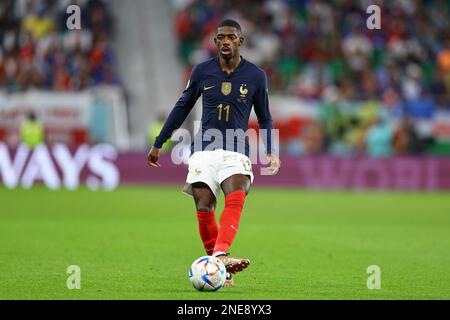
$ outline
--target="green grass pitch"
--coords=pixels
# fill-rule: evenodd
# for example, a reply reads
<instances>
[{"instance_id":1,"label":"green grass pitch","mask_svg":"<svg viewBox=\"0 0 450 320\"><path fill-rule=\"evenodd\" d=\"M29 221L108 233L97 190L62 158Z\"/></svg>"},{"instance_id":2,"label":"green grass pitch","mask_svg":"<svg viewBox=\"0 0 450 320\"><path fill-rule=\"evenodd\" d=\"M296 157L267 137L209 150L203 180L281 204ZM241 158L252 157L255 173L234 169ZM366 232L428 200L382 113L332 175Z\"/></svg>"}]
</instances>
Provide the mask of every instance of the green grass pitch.
<instances>
[{"instance_id":1,"label":"green grass pitch","mask_svg":"<svg viewBox=\"0 0 450 320\"><path fill-rule=\"evenodd\" d=\"M236 286L209 293L195 292L188 279L189 264L196 258L204 254L198 233L193 201L174 187L122 187L112 192L93 192L83 189L76 191L50 191L43 188L10 191L0 186L0 299L271 299L450 299L450 198L448 193L416 193L309 191L293 189L272 189L254 188L246 201L239 232L230 251L233 255L249 257L253 263L248 269L236 276ZM69 290L66 286L68 265L78 265L81 269L81 290ZM376 264L381 268L381 290L367 289L367 267ZM223 209L223 195L219 200L218 214Z\"/></svg>"}]
</instances>

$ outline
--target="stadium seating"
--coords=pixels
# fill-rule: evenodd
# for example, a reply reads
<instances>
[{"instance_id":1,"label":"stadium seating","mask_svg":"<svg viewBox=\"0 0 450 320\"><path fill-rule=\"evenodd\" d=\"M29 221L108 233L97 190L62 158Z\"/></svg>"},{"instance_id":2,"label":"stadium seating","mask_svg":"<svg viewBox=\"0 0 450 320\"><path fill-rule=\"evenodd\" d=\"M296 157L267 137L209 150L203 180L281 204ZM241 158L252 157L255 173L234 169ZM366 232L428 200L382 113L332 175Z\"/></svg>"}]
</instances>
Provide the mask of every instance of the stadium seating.
<instances>
[{"instance_id":1,"label":"stadium seating","mask_svg":"<svg viewBox=\"0 0 450 320\"><path fill-rule=\"evenodd\" d=\"M38 0L34 1L20 0L5 0L0 3L0 88L9 92L23 91L29 89L44 89L56 91L76 91L101 84L120 84L120 80L116 70L116 57L110 41L114 27L114 22L107 2L99 0L57 1ZM83 24L81 30L68 32L66 25L67 14L66 9L69 4L78 4L81 8Z\"/></svg>"},{"instance_id":2,"label":"stadium seating","mask_svg":"<svg viewBox=\"0 0 450 320\"><path fill-rule=\"evenodd\" d=\"M450 42L448 22L450 18L450 5L448 1L370 1L381 7L381 30L369 30L366 25L368 1L358 0L337 1L329 0L271 0L263 1L243 0L238 2L222 1L210 2L201 0L177 1L178 9L174 23L179 43L179 55L188 73L192 66L216 54L212 40L217 23L225 17L234 18L242 24L247 45L242 49L243 56L262 67L268 75L271 94L292 95L317 104L318 108L325 108L327 92L333 91L336 98L336 108L340 110L355 109L354 114L345 112L343 117L326 121L341 121L341 132L338 136L333 132L323 132L323 136L331 139L331 143L321 143L324 147L321 152L331 152L333 144L352 131L355 126L349 125L351 118L361 132L367 132L367 125L373 125L382 109L388 111L393 122L397 124L404 118L411 117L415 123L423 119L432 119L436 109L450 111ZM358 110L366 108L369 103L377 110L371 113L370 119L364 118ZM285 133L280 134L283 143L288 143L291 136ZM354 143L349 149L359 149ZM390 127L393 131L398 130L395 125ZM298 128L290 131L303 131Z\"/></svg>"}]
</instances>

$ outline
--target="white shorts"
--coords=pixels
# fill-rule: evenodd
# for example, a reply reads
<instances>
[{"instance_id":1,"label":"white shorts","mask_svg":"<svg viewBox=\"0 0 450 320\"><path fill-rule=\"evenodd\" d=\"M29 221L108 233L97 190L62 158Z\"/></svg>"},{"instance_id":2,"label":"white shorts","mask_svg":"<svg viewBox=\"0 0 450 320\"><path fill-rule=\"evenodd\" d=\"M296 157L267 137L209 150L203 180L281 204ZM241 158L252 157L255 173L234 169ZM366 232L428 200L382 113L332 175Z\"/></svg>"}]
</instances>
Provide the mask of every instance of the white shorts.
<instances>
[{"instance_id":1,"label":"white shorts","mask_svg":"<svg viewBox=\"0 0 450 320\"><path fill-rule=\"evenodd\" d=\"M252 165L250 159L246 156L240 153L220 149L212 151L199 151L190 156L188 160L189 170L184 188L182 190L184 194L192 195L192 183L202 182L208 185L216 197L217 198L221 190L221 183L232 175L241 174L249 176L252 184L254 178L252 170Z\"/></svg>"}]
</instances>

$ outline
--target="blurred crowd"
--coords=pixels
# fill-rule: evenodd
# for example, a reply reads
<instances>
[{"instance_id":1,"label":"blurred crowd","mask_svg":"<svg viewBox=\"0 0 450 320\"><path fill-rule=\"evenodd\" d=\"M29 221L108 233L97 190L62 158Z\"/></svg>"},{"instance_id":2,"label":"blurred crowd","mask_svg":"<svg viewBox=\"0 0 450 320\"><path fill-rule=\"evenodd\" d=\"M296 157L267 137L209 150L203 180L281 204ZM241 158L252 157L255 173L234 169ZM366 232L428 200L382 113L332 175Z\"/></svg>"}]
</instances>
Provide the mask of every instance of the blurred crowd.
<instances>
[{"instance_id":1,"label":"blurred crowd","mask_svg":"<svg viewBox=\"0 0 450 320\"><path fill-rule=\"evenodd\" d=\"M225 17L236 19L241 24L247 41L241 52L244 57L262 67L268 75L271 93L290 94L318 104L320 117L318 122L301 124L298 137L283 139L285 151L296 154L309 153L355 154L368 153L374 156L423 153L433 148L433 134L419 126L420 121L432 118L437 110L450 110L450 0L398 0L394 1L366 0L255 0L226 1L204 0L172 0L178 9L175 20L175 28L179 42L179 52L188 74L192 66L217 54L212 40L217 23ZM372 3L381 7L381 30L369 30L365 24L370 14L365 11Z\"/></svg>"},{"instance_id":2,"label":"blurred crowd","mask_svg":"<svg viewBox=\"0 0 450 320\"><path fill-rule=\"evenodd\" d=\"M101 84L119 84L120 80L116 70L116 58L110 40L114 30L114 20L107 2L102 0L0 0L0 88L9 92L15 92L35 88L59 91L74 91ZM71 14L66 12L69 5L78 5L81 9L81 30L68 30L66 23Z\"/></svg>"}]
</instances>

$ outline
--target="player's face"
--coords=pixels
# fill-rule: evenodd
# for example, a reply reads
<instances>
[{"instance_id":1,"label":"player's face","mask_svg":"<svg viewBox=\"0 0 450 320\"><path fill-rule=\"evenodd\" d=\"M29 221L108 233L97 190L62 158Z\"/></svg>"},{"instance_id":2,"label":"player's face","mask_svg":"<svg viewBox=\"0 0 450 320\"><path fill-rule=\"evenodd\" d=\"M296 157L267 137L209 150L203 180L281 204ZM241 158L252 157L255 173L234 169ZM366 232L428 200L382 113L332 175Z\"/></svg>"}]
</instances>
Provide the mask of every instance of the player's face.
<instances>
[{"instance_id":1,"label":"player's face","mask_svg":"<svg viewBox=\"0 0 450 320\"><path fill-rule=\"evenodd\" d=\"M230 60L234 58L239 52L239 48L243 42L243 37L237 29L233 27L220 27L217 31L216 37L214 39L216 45L222 58L226 60Z\"/></svg>"}]
</instances>

